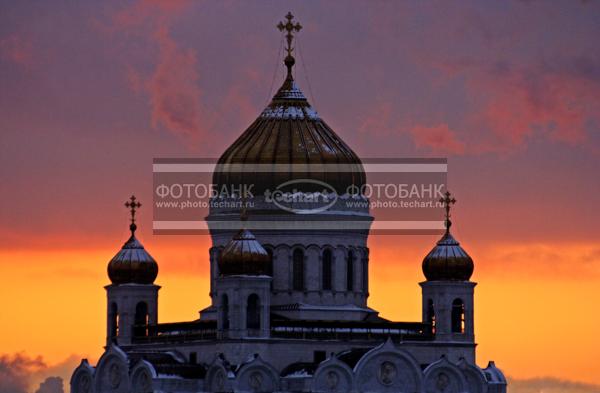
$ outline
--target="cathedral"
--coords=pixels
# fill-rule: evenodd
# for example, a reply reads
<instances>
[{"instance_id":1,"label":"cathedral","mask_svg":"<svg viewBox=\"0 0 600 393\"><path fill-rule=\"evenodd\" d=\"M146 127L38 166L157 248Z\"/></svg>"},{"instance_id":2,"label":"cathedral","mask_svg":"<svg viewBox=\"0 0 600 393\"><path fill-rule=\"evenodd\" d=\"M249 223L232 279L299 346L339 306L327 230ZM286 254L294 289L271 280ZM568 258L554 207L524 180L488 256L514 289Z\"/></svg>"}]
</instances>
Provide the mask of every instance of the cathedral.
<instances>
[{"instance_id":1,"label":"cathedral","mask_svg":"<svg viewBox=\"0 0 600 393\"><path fill-rule=\"evenodd\" d=\"M287 40L286 79L262 113L222 155L212 178L216 185L245 182L255 184L255 198L242 209L213 204L206 219L213 245L208 251L210 264L210 306L200 311L198 320L160 324L158 317L158 264L136 237L135 212L140 205L134 197L126 204L132 213L131 236L108 264L106 347L95 366L84 359L74 371L70 383L72 393L227 392L307 392L506 393L506 378L492 361L484 369L477 365L474 325L474 290L477 283L470 281L474 268L473 260L451 234L450 205L455 202L448 192L442 201L446 209L445 232L421 263L425 279L421 284L422 320L418 322L394 322L381 317L368 305L369 287L369 226L373 219L367 207L332 205L327 210L308 215L285 211L263 200L258 192L300 177L326 182L338 191L367 181L360 157L319 117L293 79L293 36L301 27L290 14L278 26ZM227 170L229 164L251 165L269 163L290 167L294 164L316 163L340 163L353 169L337 173L300 173L290 170L268 174L245 172L242 180L239 173ZM331 228L311 228L302 224L324 218L341 224ZM250 225L253 221L293 223L284 229ZM366 223L358 228L343 225L349 221ZM236 230L222 222L238 224Z\"/></svg>"}]
</instances>

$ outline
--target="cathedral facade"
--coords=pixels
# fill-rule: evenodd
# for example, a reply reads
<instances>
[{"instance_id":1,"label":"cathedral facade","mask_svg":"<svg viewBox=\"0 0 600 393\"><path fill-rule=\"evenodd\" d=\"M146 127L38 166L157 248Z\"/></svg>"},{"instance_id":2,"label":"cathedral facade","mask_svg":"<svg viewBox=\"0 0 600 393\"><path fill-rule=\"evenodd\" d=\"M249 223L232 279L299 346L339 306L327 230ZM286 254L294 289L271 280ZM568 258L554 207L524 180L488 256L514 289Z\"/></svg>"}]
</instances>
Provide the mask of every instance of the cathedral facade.
<instances>
[{"instance_id":1,"label":"cathedral facade","mask_svg":"<svg viewBox=\"0 0 600 393\"><path fill-rule=\"evenodd\" d=\"M106 347L95 367L83 359L71 377L71 393L184 392L305 392L506 393L506 379L492 361L484 369L477 366L474 321L474 282L470 281L474 266L473 261L451 234L449 213L446 217L446 232L421 263L425 279L421 284L422 320L418 322L395 322L382 318L369 305L369 250L367 246L371 216L368 208L350 208L337 204L308 216L282 210L257 195L279 183L301 178L326 183L338 190L365 183L366 176L359 157L317 114L293 80L293 33L301 28L290 15L279 26L287 38L286 79L265 110L221 156L212 180L217 185L253 183L255 195L246 208L211 207L207 220L213 242L209 251L211 305L201 311L198 319L190 322L158 323L158 264L136 237L135 210L139 205L134 197L127 205L132 211L131 236L108 265ZM248 166L267 163L283 166L335 163L351 168L338 173L300 173L290 170L240 175L227 169L230 164ZM304 224L321 220L340 223L332 228L317 228ZM286 223L285 229L264 225L251 230L252 222ZM445 203L447 210L453 201L447 193ZM239 223L237 230L221 223ZM356 228L344 222L364 223Z\"/></svg>"}]
</instances>

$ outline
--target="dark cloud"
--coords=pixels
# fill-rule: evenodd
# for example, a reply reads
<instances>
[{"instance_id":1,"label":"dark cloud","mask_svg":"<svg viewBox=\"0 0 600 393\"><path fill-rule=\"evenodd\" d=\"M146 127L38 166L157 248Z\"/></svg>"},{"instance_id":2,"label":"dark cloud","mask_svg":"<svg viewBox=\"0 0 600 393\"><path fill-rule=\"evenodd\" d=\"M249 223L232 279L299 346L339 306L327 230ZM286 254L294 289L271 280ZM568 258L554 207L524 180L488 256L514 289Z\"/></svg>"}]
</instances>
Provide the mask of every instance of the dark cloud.
<instances>
[{"instance_id":1,"label":"dark cloud","mask_svg":"<svg viewBox=\"0 0 600 393\"><path fill-rule=\"evenodd\" d=\"M40 370L46 368L46 366L41 357L31 358L21 353L11 355L0 355L0 393L27 393L31 375Z\"/></svg>"},{"instance_id":2,"label":"dark cloud","mask_svg":"<svg viewBox=\"0 0 600 393\"><path fill-rule=\"evenodd\" d=\"M24 353L18 353L14 354L4 354L0 355L0 393L64 393L64 380L68 378L80 360L81 356L75 355L71 355L63 361L54 365L48 366L41 356L35 357L31 357Z\"/></svg>"},{"instance_id":3,"label":"dark cloud","mask_svg":"<svg viewBox=\"0 0 600 393\"><path fill-rule=\"evenodd\" d=\"M40 384L39 389L36 390L36 393L64 393L63 382L62 378L58 377L48 377L45 381Z\"/></svg>"}]
</instances>

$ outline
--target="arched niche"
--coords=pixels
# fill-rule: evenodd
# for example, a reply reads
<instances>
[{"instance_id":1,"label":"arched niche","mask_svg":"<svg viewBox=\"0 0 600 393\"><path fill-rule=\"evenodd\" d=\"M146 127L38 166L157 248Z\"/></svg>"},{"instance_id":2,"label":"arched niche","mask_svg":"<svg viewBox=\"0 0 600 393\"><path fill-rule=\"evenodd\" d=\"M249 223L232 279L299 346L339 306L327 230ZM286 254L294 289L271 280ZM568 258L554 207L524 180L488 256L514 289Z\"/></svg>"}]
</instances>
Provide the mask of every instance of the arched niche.
<instances>
[{"instance_id":1,"label":"arched niche","mask_svg":"<svg viewBox=\"0 0 600 393\"><path fill-rule=\"evenodd\" d=\"M102 393L106 392L115 393L131 393L129 374L128 359L126 354L119 348L115 345L111 345L105 353L101 357L96 368L94 385L95 392Z\"/></svg>"},{"instance_id":2,"label":"arched niche","mask_svg":"<svg viewBox=\"0 0 600 393\"><path fill-rule=\"evenodd\" d=\"M156 371L152 365L148 362L144 360L139 360L133 368L131 372L132 393L151 393L154 391L153 382L157 375Z\"/></svg>"},{"instance_id":3,"label":"arched niche","mask_svg":"<svg viewBox=\"0 0 600 393\"><path fill-rule=\"evenodd\" d=\"M89 365L87 359L83 359L80 364L75 370L72 375L70 382L71 390L72 393L94 393L94 373L95 371L93 367Z\"/></svg>"},{"instance_id":4,"label":"arched niche","mask_svg":"<svg viewBox=\"0 0 600 393\"><path fill-rule=\"evenodd\" d=\"M209 392L228 392L232 391L230 382L228 377L229 373L228 364L225 363L221 355L217 355L213 361L208 368L205 378L205 390Z\"/></svg>"},{"instance_id":5,"label":"arched niche","mask_svg":"<svg viewBox=\"0 0 600 393\"><path fill-rule=\"evenodd\" d=\"M236 387L235 392L269 393L274 392L279 390L279 376L275 369L269 364L263 361L259 355L255 355L253 360L243 365L237 373L235 385Z\"/></svg>"},{"instance_id":6,"label":"arched niche","mask_svg":"<svg viewBox=\"0 0 600 393\"><path fill-rule=\"evenodd\" d=\"M457 366L462 372L467 384L469 393L488 393L488 387L485 375L483 371L477 366L469 363L462 357Z\"/></svg>"},{"instance_id":7,"label":"arched niche","mask_svg":"<svg viewBox=\"0 0 600 393\"><path fill-rule=\"evenodd\" d=\"M407 352L396 348L389 338L385 343L375 348L368 352L359 360L354 369L355 377L356 389L363 393L373 392L416 393L420 393L422 384L422 372L416 360Z\"/></svg>"},{"instance_id":8,"label":"arched niche","mask_svg":"<svg viewBox=\"0 0 600 393\"><path fill-rule=\"evenodd\" d=\"M311 392L320 393L346 393L352 391L354 388L353 372L346 364L334 357L330 357L330 358L321 363L314 374L313 379Z\"/></svg>"},{"instance_id":9,"label":"arched niche","mask_svg":"<svg viewBox=\"0 0 600 393\"><path fill-rule=\"evenodd\" d=\"M441 359L429 365L424 372L424 389L426 393L464 393L467 388L467 382L460 369L455 365L448 361L444 355Z\"/></svg>"}]
</instances>

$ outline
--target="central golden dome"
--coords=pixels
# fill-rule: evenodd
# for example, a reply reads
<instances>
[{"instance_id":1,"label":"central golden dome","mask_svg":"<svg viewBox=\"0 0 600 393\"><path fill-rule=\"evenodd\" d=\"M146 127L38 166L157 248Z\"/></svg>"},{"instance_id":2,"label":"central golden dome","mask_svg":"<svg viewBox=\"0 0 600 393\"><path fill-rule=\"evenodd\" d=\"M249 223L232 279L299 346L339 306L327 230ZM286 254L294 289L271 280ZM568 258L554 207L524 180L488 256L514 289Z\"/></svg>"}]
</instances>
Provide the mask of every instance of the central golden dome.
<instances>
[{"instance_id":1,"label":"central golden dome","mask_svg":"<svg viewBox=\"0 0 600 393\"><path fill-rule=\"evenodd\" d=\"M269 104L260 115L224 153L218 161L217 169L214 174L213 181L217 186L248 184L253 184L253 194L264 192L290 180L308 179L325 182L342 195L348 192L351 186L361 186L365 184L366 178L363 166L358 156L318 115L296 84L292 76L293 57L289 53L284 62L288 70L286 79ZM250 168L257 164L271 165L273 170L249 173L247 169L240 171L229 170L229 164L241 164L242 168ZM316 170L305 164L334 164L333 171Z\"/></svg>"}]
</instances>

